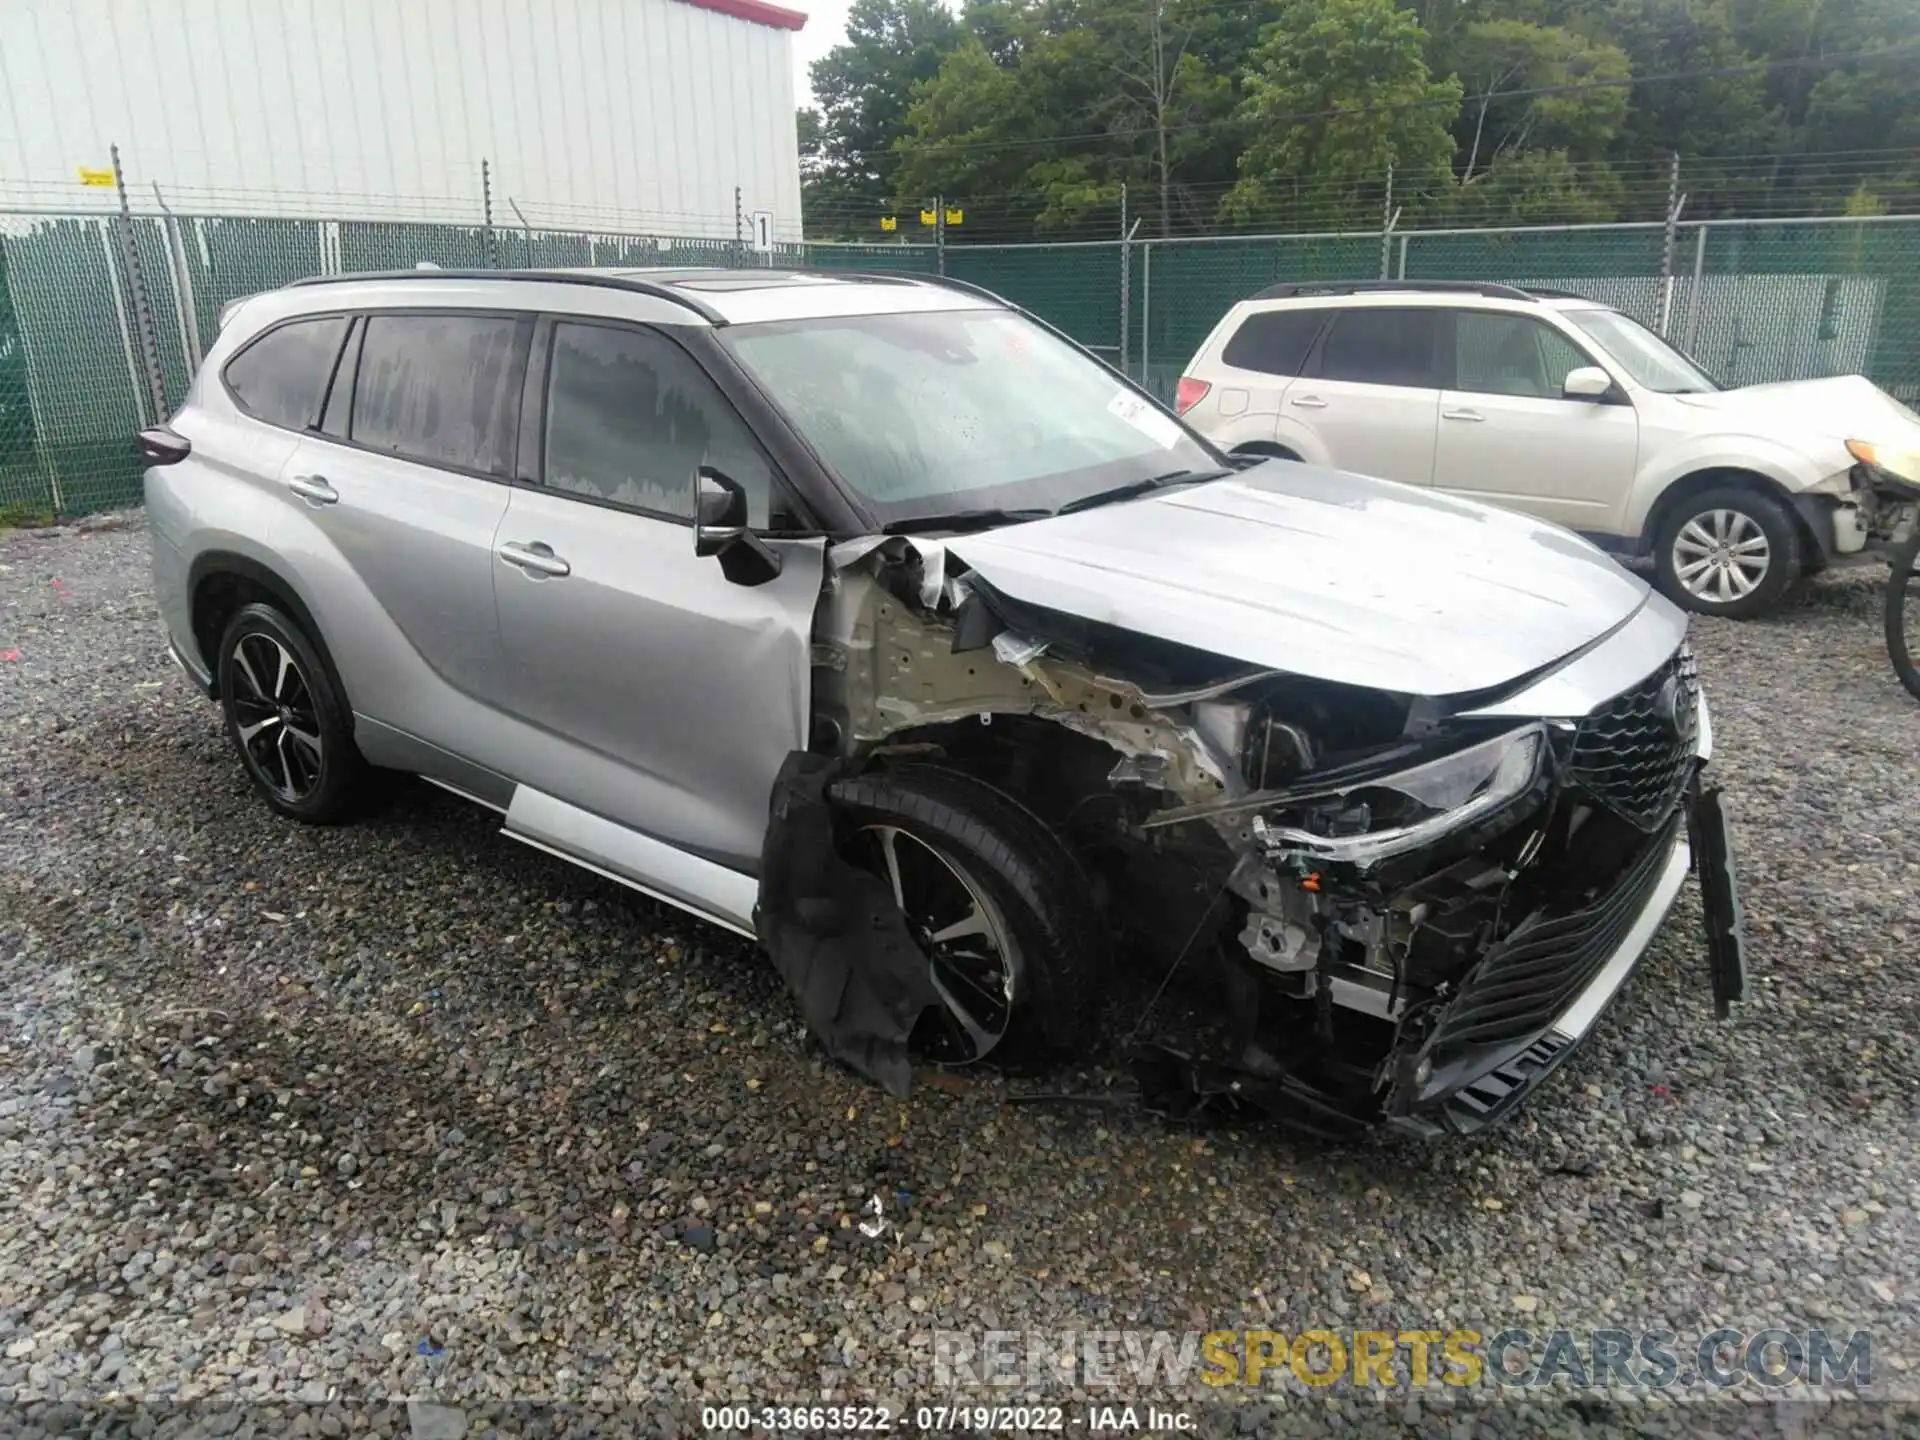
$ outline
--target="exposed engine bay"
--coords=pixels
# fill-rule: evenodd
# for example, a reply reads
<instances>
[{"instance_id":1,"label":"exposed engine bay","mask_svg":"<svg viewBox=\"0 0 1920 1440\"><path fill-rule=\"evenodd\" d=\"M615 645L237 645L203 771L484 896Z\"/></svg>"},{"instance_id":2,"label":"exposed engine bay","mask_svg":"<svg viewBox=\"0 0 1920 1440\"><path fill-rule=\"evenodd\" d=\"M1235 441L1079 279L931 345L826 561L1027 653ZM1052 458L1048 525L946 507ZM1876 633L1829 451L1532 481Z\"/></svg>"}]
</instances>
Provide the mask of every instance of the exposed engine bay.
<instances>
[{"instance_id":1,"label":"exposed engine bay","mask_svg":"<svg viewBox=\"0 0 1920 1440\"><path fill-rule=\"evenodd\" d=\"M936 543L900 536L845 544L834 554L814 633L812 750L851 769L934 758L1016 795L1069 846L1097 887L1118 956L1212 1000L1221 1033L1207 1060L1169 1049L1143 1056L1141 1084L1170 1084L1192 1099L1258 1103L1298 1125L1335 1134L1385 1118L1428 1133L1493 1120L1576 1039L1553 1028L1652 906L1656 926L1686 869L1688 820L1701 806L1696 775L1708 744L1693 662L1684 648L1599 712L1579 722L1503 714L1488 694L1437 701L1268 670L1008 597ZM1716 994L1738 998L1737 916L1730 894L1716 960Z\"/></svg>"}]
</instances>

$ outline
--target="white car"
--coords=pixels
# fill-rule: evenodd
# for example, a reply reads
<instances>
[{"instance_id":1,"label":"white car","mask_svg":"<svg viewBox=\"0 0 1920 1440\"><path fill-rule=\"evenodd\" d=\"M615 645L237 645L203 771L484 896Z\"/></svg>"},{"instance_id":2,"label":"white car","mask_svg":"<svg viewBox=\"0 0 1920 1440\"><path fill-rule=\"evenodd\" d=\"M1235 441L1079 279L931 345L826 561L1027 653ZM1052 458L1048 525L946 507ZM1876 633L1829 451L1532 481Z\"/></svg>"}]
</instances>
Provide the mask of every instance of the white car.
<instances>
[{"instance_id":1,"label":"white car","mask_svg":"<svg viewBox=\"0 0 1920 1440\"><path fill-rule=\"evenodd\" d=\"M1207 337L1179 382L1177 408L1189 423L1230 452L1303 460L1509 507L1564 526L1621 555L1653 558L1662 590L1696 612L1743 619L1769 609L1800 574L1862 551L1881 534L1869 480L1872 446L1920 446L1920 417L1860 375L1724 389L1668 342L1621 312L1572 295L1482 283L1385 281L1277 286L1233 307Z\"/></svg>"}]
</instances>

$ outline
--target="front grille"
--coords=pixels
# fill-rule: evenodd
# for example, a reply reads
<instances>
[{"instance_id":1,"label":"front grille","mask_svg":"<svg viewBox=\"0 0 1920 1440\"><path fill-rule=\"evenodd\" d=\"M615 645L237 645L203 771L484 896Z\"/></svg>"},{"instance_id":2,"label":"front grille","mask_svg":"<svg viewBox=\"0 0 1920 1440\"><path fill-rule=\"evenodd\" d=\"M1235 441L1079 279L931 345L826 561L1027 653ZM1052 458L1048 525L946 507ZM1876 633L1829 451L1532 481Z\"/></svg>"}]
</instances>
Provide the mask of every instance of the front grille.
<instances>
[{"instance_id":1,"label":"front grille","mask_svg":"<svg viewBox=\"0 0 1920 1440\"><path fill-rule=\"evenodd\" d=\"M1574 1000L1617 949L1648 902L1669 860L1680 820L1676 817L1642 850L1610 889L1586 908L1561 914L1547 913L1526 920L1490 948L1468 974L1455 998L1444 1010L1429 1042L1437 1063L1471 1047L1504 1045L1524 1040L1547 1028Z\"/></svg>"},{"instance_id":2,"label":"front grille","mask_svg":"<svg viewBox=\"0 0 1920 1440\"><path fill-rule=\"evenodd\" d=\"M1577 787L1642 830L1655 830L1667 819L1689 776L1697 736L1699 683L1696 662L1684 645L1674 658L1637 685L1613 698L1579 723L1569 762L1569 779Z\"/></svg>"}]
</instances>

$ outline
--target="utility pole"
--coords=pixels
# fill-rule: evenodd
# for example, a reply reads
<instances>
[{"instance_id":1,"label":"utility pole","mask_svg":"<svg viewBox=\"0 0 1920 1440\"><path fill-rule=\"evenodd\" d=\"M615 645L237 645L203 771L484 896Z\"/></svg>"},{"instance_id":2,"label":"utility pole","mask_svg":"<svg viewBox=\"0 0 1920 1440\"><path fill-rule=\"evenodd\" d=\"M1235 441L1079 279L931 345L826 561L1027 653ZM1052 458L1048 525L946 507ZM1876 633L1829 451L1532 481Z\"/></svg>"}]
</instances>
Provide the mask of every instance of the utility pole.
<instances>
[{"instance_id":1,"label":"utility pole","mask_svg":"<svg viewBox=\"0 0 1920 1440\"><path fill-rule=\"evenodd\" d=\"M1384 279L1391 278L1391 241L1395 218L1393 203L1393 165L1389 164L1386 171L1385 193L1383 203L1383 222L1380 277Z\"/></svg>"},{"instance_id":2,"label":"utility pole","mask_svg":"<svg viewBox=\"0 0 1920 1440\"><path fill-rule=\"evenodd\" d=\"M494 225L491 192L489 159L483 157L481 165L483 200L483 217L487 263L489 268L498 268L498 253Z\"/></svg>"},{"instance_id":3,"label":"utility pole","mask_svg":"<svg viewBox=\"0 0 1920 1440\"><path fill-rule=\"evenodd\" d=\"M122 250L134 311L134 326L149 389L154 423L164 422L168 417L163 374L158 354L156 332L143 269L138 252L118 147L115 143L110 148L114 180L119 202L119 222Z\"/></svg>"},{"instance_id":4,"label":"utility pole","mask_svg":"<svg viewBox=\"0 0 1920 1440\"><path fill-rule=\"evenodd\" d=\"M1127 227L1127 186L1119 185L1119 372L1127 375L1127 364L1133 352L1133 230ZM1134 221L1135 228L1139 228L1139 221Z\"/></svg>"},{"instance_id":5,"label":"utility pole","mask_svg":"<svg viewBox=\"0 0 1920 1440\"><path fill-rule=\"evenodd\" d=\"M1674 267L1678 219L1686 198L1680 193L1680 157L1677 151L1672 154L1661 272L1662 280L1659 326L1659 332L1663 338L1668 335L1675 284Z\"/></svg>"}]
</instances>

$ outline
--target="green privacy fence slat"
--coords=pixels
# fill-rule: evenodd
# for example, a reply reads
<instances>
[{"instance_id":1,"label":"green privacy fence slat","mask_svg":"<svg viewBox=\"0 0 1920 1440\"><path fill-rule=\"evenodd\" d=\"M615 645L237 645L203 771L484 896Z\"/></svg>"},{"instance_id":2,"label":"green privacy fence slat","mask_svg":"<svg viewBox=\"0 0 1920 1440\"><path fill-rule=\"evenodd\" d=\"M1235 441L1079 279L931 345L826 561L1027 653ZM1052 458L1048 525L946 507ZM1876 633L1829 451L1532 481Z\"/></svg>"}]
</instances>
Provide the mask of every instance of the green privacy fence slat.
<instances>
[{"instance_id":1,"label":"green privacy fence slat","mask_svg":"<svg viewBox=\"0 0 1920 1440\"><path fill-rule=\"evenodd\" d=\"M748 265L923 274L944 273L1000 294L1055 325L1170 398L1182 368L1228 307L1274 282L1380 278L1483 280L1571 290L1617 307L1665 333L1727 382L1742 384L1860 371L1910 404L1920 402L1920 217L1873 221L1679 224L1670 239L1663 225L1458 232L1375 233L1064 245L949 245L943 256L928 244L781 244L769 255L750 254L735 239L366 221L139 216L131 223L154 321L155 346L170 406L184 395L194 354L214 341L220 309L230 301L310 275L413 268ZM73 515L137 500L141 479L130 436L151 417L133 304L116 218L0 214L0 524L52 511Z\"/></svg>"},{"instance_id":2,"label":"green privacy fence slat","mask_svg":"<svg viewBox=\"0 0 1920 1440\"><path fill-rule=\"evenodd\" d=\"M1136 252L1135 269L1145 266L1143 282L1145 383L1164 399L1170 399L1183 366L1231 305L1279 282L1379 277L1381 244L1378 234L1366 236L1341 235L1165 242L1137 248L1148 252L1144 259Z\"/></svg>"},{"instance_id":3,"label":"green privacy fence slat","mask_svg":"<svg viewBox=\"0 0 1920 1440\"><path fill-rule=\"evenodd\" d=\"M206 217L180 221L181 243L194 295L198 334L204 344L212 342L220 309L231 301L324 271L327 252L322 221Z\"/></svg>"},{"instance_id":4,"label":"green privacy fence slat","mask_svg":"<svg viewBox=\"0 0 1920 1440\"><path fill-rule=\"evenodd\" d=\"M4 247L0 247L0 524L8 517L52 510L52 492L37 452L33 402L25 345L12 300Z\"/></svg>"},{"instance_id":5,"label":"green privacy fence slat","mask_svg":"<svg viewBox=\"0 0 1920 1440\"><path fill-rule=\"evenodd\" d=\"M138 467L128 437L144 423L144 386L126 338L132 320L112 222L96 218L40 220L24 230L4 231L7 284L24 348L34 438L30 455L9 456L0 476L0 505L44 506L75 515L132 499L138 492Z\"/></svg>"},{"instance_id":6,"label":"green privacy fence slat","mask_svg":"<svg viewBox=\"0 0 1920 1440\"><path fill-rule=\"evenodd\" d=\"M779 247L774 258L781 264L802 264L821 269L932 274L938 271L938 256L932 247L882 244L868 245L796 245Z\"/></svg>"},{"instance_id":7,"label":"green privacy fence slat","mask_svg":"<svg viewBox=\"0 0 1920 1440\"><path fill-rule=\"evenodd\" d=\"M1120 349L1120 247L1116 244L1001 247L951 247L947 253L947 274L1005 297L1069 334L1110 361L1117 362Z\"/></svg>"}]
</instances>

